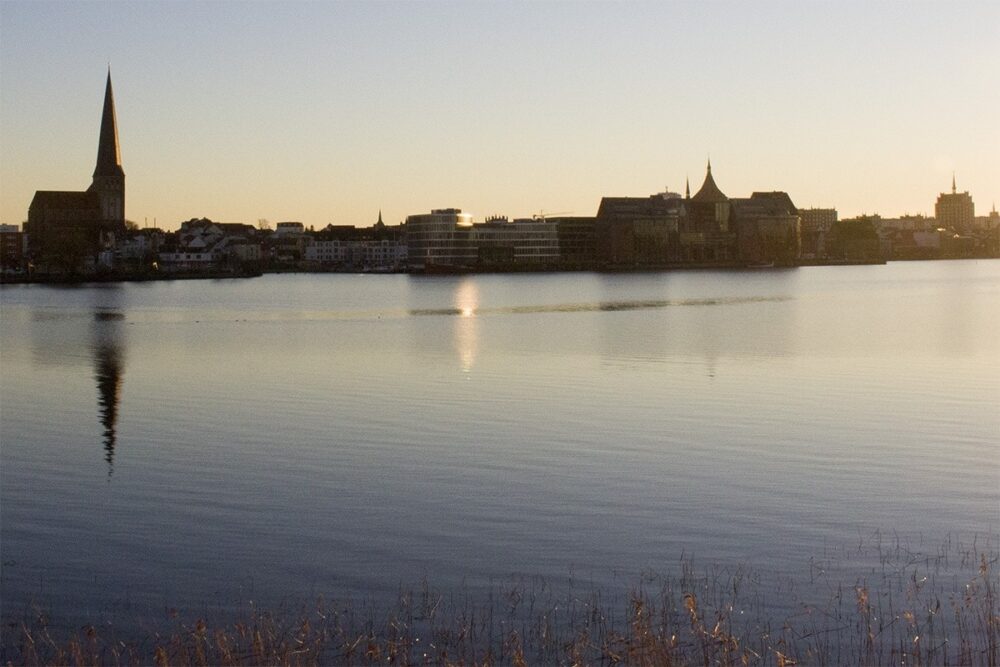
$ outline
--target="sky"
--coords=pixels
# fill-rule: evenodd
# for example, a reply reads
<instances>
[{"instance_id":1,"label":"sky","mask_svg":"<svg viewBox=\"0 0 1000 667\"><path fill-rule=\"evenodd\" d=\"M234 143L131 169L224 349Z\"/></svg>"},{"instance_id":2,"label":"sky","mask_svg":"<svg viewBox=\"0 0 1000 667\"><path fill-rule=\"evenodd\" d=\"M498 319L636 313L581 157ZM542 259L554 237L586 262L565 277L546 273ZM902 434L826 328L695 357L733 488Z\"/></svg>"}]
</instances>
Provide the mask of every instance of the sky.
<instances>
[{"instance_id":1,"label":"sky","mask_svg":"<svg viewBox=\"0 0 1000 667\"><path fill-rule=\"evenodd\" d=\"M950 191L953 172L960 191L969 191L981 216L1000 198L1000 3L996 2L534 2L0 2L0 223L22 223L35 190L86 190L94 168L107 67L111 67L126 188L126 216L140 224L170 229L195 216L226 222L300 221L309 226L373 224L380 210L387 225L433 208L459 207L477 216L594 215L602 196L640 196L701 186L709 156L718 186L731 198L784 189L799 208L836 207L842 218L862 214L932 214L937 193Z\"/></svg>"}]
</instances>

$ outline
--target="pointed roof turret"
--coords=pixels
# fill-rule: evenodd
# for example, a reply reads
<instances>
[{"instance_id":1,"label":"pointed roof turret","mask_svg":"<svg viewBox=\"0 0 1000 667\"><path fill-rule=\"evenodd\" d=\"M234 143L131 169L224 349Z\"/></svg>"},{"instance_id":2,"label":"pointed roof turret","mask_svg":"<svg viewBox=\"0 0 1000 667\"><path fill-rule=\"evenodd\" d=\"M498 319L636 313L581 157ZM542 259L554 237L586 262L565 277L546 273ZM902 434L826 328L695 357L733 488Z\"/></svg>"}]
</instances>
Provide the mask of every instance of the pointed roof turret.
<instances>
[{"instance_id":1,"label":"pointed roof turret","mask_svg":"<svg viewBox=\"0 0 1000 667\"><path fill-rule=\"evenodd\" d=\"M690 199L691 197L689 179L686 175L685 183L686 181L685 193L686 199Z\"/></svg>"},{"instance_id":2,"label":"pointed roof turret","mask_svg":"<svg viewBox=\"0 0 1000 667\"><path fill-rule=\"evenodd\" d=\"M956 194L957 190L956 185L955 174L953 171L952 188L952 194Z\"/></svg>"},{"instance_id":3,"label":"pointed roof turret","mask_svg":"<svg viewBox=\"0 0 1000 667\"><path fill-rule=\"evenodd\" d=\"M94 174L95 179L102 176L112 176L123 175L118 137L116 117L110 70L109 66L107 78L99 142L97 161Z\"/></svg>"},{"instance_id":4,"label":"pointed roof turret","mask_svg":"<svg viewBox=\"0 0 1000 667\"><path fill-rule=\"evenodd\" d=\"M724 202L728 201L728 197L722 193L716 184L712 175L710 158L707 165L707 170L705 180L699 191L692 197L692 201L709 203Z\"/></svg>"}]
</instances>

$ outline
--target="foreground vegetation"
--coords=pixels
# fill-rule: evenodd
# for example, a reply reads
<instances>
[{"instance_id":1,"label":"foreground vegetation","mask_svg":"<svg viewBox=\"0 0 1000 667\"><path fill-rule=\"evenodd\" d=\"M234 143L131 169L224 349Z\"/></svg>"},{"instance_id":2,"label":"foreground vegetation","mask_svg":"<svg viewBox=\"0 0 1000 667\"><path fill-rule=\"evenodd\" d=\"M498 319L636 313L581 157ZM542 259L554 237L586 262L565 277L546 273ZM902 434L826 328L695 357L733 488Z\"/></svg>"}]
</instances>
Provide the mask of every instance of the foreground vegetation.
<instances>
[{"instance_id":1,"label":"foreground vegetation","mask_svg":"<svg viewBox=\"0 0 1000 667\"><path fill-rule=\"evenodd\" d=\"M172 619L169 628L138 639L117 637L114 627L84 627L60 636L42 616L5 625L1 663L33 665L317 665L433 664L438 665L779 665L998 665L1000 614L996 600L998 555L994 546L950 542L931 554L916 553L897 543L888 547L880 541L875 545L860 545L877 565L856 581L833 583L841 559L809 560L808 589L830 592L821 605L799 600L796 582L765 586L760 577L744 569L711 568L698 572L690 559L682 559L676 577L645 576L633 591L608 600L606 591L589 590L581 595L572 584L558 590L537 579L524 579L494 589L485 601L445 596L426 586L402 593L392 609L320 600L305 607L265 611L250 605L233 622L214 624L204 619Z\"/></svg>"}]
</instances>

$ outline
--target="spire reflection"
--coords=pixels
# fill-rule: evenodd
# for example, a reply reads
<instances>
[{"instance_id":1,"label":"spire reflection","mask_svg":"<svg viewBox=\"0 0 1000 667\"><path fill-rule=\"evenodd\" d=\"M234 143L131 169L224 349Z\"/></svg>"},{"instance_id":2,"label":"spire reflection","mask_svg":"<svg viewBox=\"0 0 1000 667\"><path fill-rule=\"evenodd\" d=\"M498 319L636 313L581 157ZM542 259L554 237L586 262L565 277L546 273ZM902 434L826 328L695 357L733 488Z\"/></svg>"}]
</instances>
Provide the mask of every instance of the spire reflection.
<instances>
[{"instance_id":1,"label":"spire reflection","mask_svg":"<svg viewBox=\"0 0 1000 667\"><path fill-rule=\"evenodd\" d=\"M122 326L123 315L117 312L97 311L94 315L93 346L95 368L94 375L98 391L99 420L104 429L103 436L104 458L108 465L108 477L112 475L116 442L116 432L124 366Z\"/></svg>"}]
</instances>

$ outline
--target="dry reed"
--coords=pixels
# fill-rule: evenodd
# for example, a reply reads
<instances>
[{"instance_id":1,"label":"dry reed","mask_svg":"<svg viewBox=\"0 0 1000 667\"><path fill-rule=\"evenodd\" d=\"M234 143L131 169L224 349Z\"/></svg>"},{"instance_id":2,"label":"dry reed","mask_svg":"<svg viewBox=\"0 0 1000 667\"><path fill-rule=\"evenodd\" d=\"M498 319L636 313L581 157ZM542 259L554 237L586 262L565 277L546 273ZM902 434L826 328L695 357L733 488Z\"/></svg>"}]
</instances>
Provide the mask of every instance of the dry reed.
<instances>
[{"instance_id":1,"label":"dry reed","mask_svg":"<svg viewBox=\"0 0 1000 667\"><path fill-rule=\"evenodd\" d=\"M839 560L810 561L810 591L826 588L830 593L819 605L798 598L791 587L771 589L746 568L697 570L690 559L681 560L679 577L646 576L629 594L608 601L606 591L557 590L539 578L525 578L494 589L486 602L441 595L425 583L414 591L403 591L392 609L319 600L290 612L270 613L251 607L234 622L214 624L202 619L174 623L169 629L140 639L121 640L110 630L88 626L57 638L43 616L5 625L0 662L13 665L420 665L625 665L648 666L697 665L930 665L997 665L1000 618L996 598L998 554L993 546L950 542L933 554L914 553L898 542L885 544L878 538L876 566L855 581L828 583ZM776 606L768 596L781 597Z\"/></svg>"}]
</instances>

